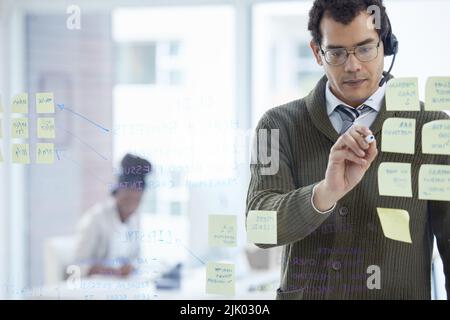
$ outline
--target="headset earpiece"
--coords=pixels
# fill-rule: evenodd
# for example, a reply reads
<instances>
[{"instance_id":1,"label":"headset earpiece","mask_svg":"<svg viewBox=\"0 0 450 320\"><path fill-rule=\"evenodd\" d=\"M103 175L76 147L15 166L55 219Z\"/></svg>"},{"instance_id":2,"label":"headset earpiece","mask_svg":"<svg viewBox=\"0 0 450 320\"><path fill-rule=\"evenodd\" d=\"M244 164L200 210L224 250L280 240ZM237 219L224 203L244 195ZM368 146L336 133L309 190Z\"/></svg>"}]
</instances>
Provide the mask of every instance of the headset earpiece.
<instances>
[{"instance_id":1,"label":"headset earpiece","mask_svg":"<svg viewBox=\"0 0 450 320\"><path fill-rule=\"evenodd\" d=\"M383 42L384 46L384 52L385 56L387 56L394 55L398 53L398 49L399 43L396 37L393 33L389 32L389 34L388 34Z\"/></svg>"},{"instance_id":2,"label":"headset earpiece","mask_svg":"<svg viewBox=\"0 0 450 320\"><path fill-rule=\"evenodd\" d=\"M398 52L399 43L396 37L393 33L392 30L392 26L389 17L386 16L387 22L388 27L387 34L382 38L384 47L384 55L387 56L396 55Z\"/></svg>"},{"instance_id":3,"label":"headset earpiece","mask_svg":"<svg viewBox=\"0 0 450 320\"><path fill-rule=\"evenodd\" d=\"M396 37L392 32L392 27L389 18L387 18L387 20L389 28L387 35L385 36L383 40L384 50L384 54L385 56L389 56L393 55L393 58L389 69L386 74L382 78L379 84L380 88L381 87L388 81L388 77L390 77L390 73L394 65L399 46L399 42Z\"/></svg>"}]
</instances>

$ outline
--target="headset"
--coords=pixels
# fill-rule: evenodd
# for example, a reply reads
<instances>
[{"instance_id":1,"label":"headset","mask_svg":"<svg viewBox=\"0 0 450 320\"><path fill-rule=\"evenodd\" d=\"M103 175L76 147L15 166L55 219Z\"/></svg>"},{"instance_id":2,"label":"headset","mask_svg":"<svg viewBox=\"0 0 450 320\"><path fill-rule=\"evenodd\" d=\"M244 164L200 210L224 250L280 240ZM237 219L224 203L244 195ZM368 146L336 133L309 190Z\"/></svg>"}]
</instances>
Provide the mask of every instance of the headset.
<instances>
[{"instance_id":1,"label":"headset","mask_svg":"<svg viewBox=\"0 0 450 320\"><path fill-rule=\"evenodd\" d=\"M386 17L388 25L388 31L387 33L382 40L383 41L384 49L384 54L385 56L389 56L393 55L393 58L389 69L386 74L381 80L378 87L382 87L388 80L388 78L392 69L394 65L395 59L398 52L399 44L399 42L396 37L392 32L392 27L389 19L386 14Z\"/></svg>"}]
</instances>

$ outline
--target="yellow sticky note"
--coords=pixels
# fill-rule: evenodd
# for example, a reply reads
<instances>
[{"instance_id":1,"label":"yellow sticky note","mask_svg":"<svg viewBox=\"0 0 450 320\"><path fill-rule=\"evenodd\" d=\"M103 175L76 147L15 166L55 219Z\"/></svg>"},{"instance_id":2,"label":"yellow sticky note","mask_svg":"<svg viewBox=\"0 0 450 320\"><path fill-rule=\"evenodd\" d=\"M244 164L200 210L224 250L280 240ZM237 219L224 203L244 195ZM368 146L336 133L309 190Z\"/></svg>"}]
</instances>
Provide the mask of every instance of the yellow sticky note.
<instances>
[{"instance_id":1,"label":"yellow sticky note","mask_svg":"<svg viewBox=\"0 0 450 320\"><path fill-rule=\"evenodd\" d=\"M410 243L412 243L410 232L409 221L410 220L409 213L405 210L399 209L381 208L377 208L378 217L379 217L384 235L388 238L399 241Z\"/></svg>"},{"instance_id":2,"label":"yellow sticky note","mask_svg":"<svg viewBox=\"0 0 450 320\"><path fill-rule=\"evenodd\" d=\"M12 100L12 105L11 109L13 113L28 113L28 93L22 93L20 94L15 95Z\"/></svg>"},{"instance_id":3,"label":"yellow sticky note","mask_svg":"<svg viewBox=\"0 0 450 320\"><path fill-rule=\"evenodd\" d=\"M378 169L378 182L379 194L385 196L412 197L411 172L411 163L399 163L385 162L381 163Z\"/></svg>"},{"instance_id":4,"label":"yellow sticky note","mask_svg":"<svg viewBox=\"0 0 450 320\"><path fill-rule=\"evenodd\" d=\"M229 296L233 296L235 293L235 268L234 264L229 264L212 262L208 262L206 268L206 293L211 294L219 294Z\"/></svg>"},{"instance_id":5,"label":"yellow sticky note","mask_svg":"<svg viewBox=\"0 0 450 320\"><path fill-rule=\"evenodd\" d=\"M419 172L419 199L428 200L433 200L450 201L450 165L422 165Z\"/></svg>"},{"instance_id":6,"label":"yellow sticky note","mask_svg":"<svg viewBox=\"0 0 450 320\"><path fill-rule=\"evenodd\" d=\"M277 244L277 211L249 211L247 218L247 240L249 243L268 244Z\"/></svg>"},{"instance_id":7,"label":"yellow sticky note","mask_svg":"<svg viewBox=\"0 0 450 320\"><path fill-rule=\"evenodd\" d=\"M237 220L236 216L230 215L209 215L208 220L208 245L213 246L218 246L233 247L237 245L236 239L237 237Z\"/></svg>"},{"instance_id":8,"label":"yellow sticky note","mask_svg":"<svg viewBox=\"0 0 450 320\"><path fill-rule=\"evenodd\" d=\"M381 151L386 152L414 154L415 150L415 133L416 121L415 119L401 118L389 118L384 121L382 132L382 140Z\"/></svg>"},{"instance_id":9,"label":"yellow sticky note","mask_svg":"<svg viewBox=\"0 0 450 320\"><path fill-rule=\"evenodd\" d=\"M12 138L27 139L28 139L29 135L28 120L27 118L17 118L10 120L12 121L11 128L11 134Z\"/></svg>"},{"instance_id":10,"label":"yellow sticky note","mask_svg":"<svg viewBox=\"0 0 450 320\"><path fill-rule=\"evenodd\" d=\"M450 120L437 120L424 124L422 130L422 152L425 154L433 154L450 155Z\"/></svg>"},{"instance_id":11,"label":"yellow sticky note","mask_svg":"<svg viewBox=\"0 0 450 320\"><path fill-rule=\"evenodd\" d=\"M450 77L428 77L426 84L426 90L425 111L431 111L450 110Z\"/></svg>"},{"instance_id":12,"label":"yellow sticky note","mask_svg":"<svg viewBox=\"0 0 450 320\"><path fill-rule=\"evenodd\" d=\"M41 164L53 164L54 162L54 155L55 153L54 148L54 144L52 143L37 143L36 152L36 163Z\"/></svg>"},{"instance_id":13,"label":"yellow sticky note","mask_svg":"<svg viewBox=\"0 0 450 320\"><path fill-rule=\"evenodd\" d=\"M54 100L53 93L51 92L46 92L44 93L37 93L36 96L36 107L37 113L53 113L55 112L54 107Z\"/></svg>"},{"instance_id":14,"label":"yellow sticky note","mask_svg":"<svg viewBox=\"0 0 450 320\"><path fill-rule=\"evenodd\" d=\"M393 78L387 83L386 92L386 111L420 111L420 106L418 84L418 78Z\"/></svg>"},{"instance_id":15,"label":"yellow sticky note","mask_svg":"<svg viewBox=\"0 0 450 320\"><path fill-rule=\"evenodd\" d=\"M29 148L29 144L12 144L12 151L11 149L12 161L14 163L25 164L29 164L30 162Z\"/></svg>"},{"instance_id":16,"label":"yellow sticky note","mask_svg":"<svg viewBox=\"0 0 450 320\"><path fill-rule=\"evenodd\" d=\"M43 139L54 139L55 137L55 125L54 118L38 118L37 121L37 137Z\"/></svg>"}]
</instances>

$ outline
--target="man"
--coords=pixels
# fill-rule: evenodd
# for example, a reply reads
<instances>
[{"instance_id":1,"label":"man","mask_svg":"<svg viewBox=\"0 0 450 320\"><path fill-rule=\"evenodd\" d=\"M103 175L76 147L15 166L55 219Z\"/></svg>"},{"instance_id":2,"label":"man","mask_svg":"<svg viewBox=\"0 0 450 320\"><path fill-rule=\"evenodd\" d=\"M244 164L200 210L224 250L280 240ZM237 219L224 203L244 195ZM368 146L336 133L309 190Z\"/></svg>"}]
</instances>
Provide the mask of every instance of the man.
<instances>
[{"instance_id":1,"label":"man","mask_svg":"<svg viewBox=\"0 0 450 320\"><path fill-rule=\"evenodd\" d=\"M387 81L391 77L383 71L386 40L391 30L382 0L316 0L310 12L309 29L312 35L311 47L318 64L323 67L325 75L307 97L267 111L260 120L256 130L266 129L269 134L267 141L271 141L270 130L279 129L279 171L272 175L261 175L261 169L265 166L260 163L251 164L251 178L247 199L247 210L269 210L277 212L277 241L276 245L256 244L262 248L283 246L281 282L276 299L430 299L431 288L430 279L431 260L434 235L444 264L447 295L450 291L450 208L449 202L418 200L418 172L422 164L449 164L449 156L424 155L421 151L421 131L424 124L434 120L449 118L444 112L423 112L405 112L386 112L384 76ZM417 134L414 155L380 152L382 124L389 117L416 118ZM378 196L377 170L381 162L400 162L411 163L413 198ZM376 211L376 207L403 209L409 212L412 243L396 241L385 237ZM381 29L374 28L368 21L373 21L367 10L373 4L381 9ZM364 138L372 133L377 140L369 145Z\"/></svg>"},{"instance_id":2,"label":"man","mask_svg":"<svg viewBox=\"0 0 450 320\"><path fill-rule=\"evenodd\" d=\"M118 183L113 192L111 197L88 210L83 216L78 227L78 236L75 257L75 263L80 265L82 276L88 276L97 274L122 277L130 275L134 268L132 262L139 257L139 242L128 234L135 234L139 229L139 221L136 211L141 201L146 184L145 176L151 172L151 164L146 160L127 153L121 162L121 172Z\"/></svg>"}]
</instances>

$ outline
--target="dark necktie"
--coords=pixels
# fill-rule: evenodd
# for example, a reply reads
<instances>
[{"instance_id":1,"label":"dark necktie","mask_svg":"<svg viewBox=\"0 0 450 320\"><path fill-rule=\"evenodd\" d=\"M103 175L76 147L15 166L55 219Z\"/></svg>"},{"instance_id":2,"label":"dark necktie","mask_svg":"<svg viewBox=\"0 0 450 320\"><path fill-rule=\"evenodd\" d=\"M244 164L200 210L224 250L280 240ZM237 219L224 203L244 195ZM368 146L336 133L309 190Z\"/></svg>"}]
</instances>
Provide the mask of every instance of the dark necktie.
<instances>
[{"instance_id":1,"label":"dark necktie","mask_svg":"<svg viewBox=\"0 0 450 320\"><path fill-rule=\"evenodd\" d=\"M356 119L362 115L367 113L371 111L373 109L369 106L365 105L363 105L357 108L353 108L343 105L338 105L335 109L338 113L340 116L342 120L342 125L341 130L339 134L341 135L347 131L353 124Z\"/></svg>"}]
</instances>

